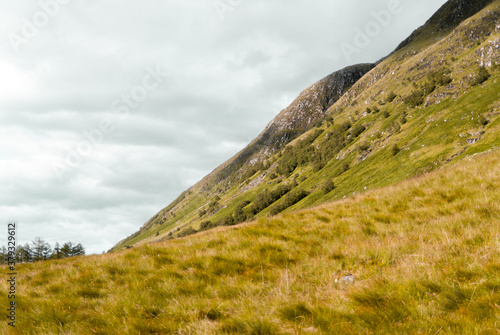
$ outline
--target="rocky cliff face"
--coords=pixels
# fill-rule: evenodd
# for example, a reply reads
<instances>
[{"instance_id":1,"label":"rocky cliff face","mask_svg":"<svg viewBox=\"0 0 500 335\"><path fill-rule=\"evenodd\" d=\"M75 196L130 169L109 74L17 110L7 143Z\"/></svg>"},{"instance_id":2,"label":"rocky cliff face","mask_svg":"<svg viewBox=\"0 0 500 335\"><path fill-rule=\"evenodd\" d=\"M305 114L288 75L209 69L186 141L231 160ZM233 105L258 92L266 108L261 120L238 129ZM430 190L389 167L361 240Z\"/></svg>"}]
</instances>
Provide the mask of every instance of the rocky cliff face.
<instances>
[{"instance_id":1,"label":"rocky cliff face","mask_svg":"<svg viewBox=\"0 0 500 335\"><path fill-rule=\"evenodd\" d=\"M290 140L310 129L316 123L325 117L325 112L349 90L354 84L374 67L374 64L360 64L345 68L339 71L333 73L317 82L313 85L301 93L297 99L288 107L281 112L276 118L271 121L261 134L257 137L257 143L274 148L280 148Z\"/></svg>"},{"instance_id":2,"label":"rocky cliff face","mask_svg":"<svg viewBox=\"0 0 500 335\"><path fill-rule=\"evenodd\" d=\"M372 69L374 68L375 64L358 64L335 72L320 80L302 92L292 103L292 104L282 111L270 122L259 136L255 139L228 164L223 170L218 173L218 182L225 179L244 165L250 162L252 164L268 156L281 149L293 140L313 127L318 121L322 121L325 117L325 112L336 102L361 78Z\"/></svg>"}]
</instances>

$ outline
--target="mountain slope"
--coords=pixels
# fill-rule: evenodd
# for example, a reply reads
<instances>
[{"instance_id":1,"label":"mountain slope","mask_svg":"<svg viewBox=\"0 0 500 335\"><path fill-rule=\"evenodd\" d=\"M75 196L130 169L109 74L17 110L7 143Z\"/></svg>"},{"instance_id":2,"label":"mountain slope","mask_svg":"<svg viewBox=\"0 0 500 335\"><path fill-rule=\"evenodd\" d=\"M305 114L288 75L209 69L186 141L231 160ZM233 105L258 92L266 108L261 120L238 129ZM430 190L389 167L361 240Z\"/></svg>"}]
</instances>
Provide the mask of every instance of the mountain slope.
<instances>
[{"instance_id":1,"label":"mountain slope","mask_svg":"<svg viewBox=\"0 0 500 335\"><path fill-rule=\"evenodd\" d=\"M498 150L489 154L477 155L457 164L399 184L314 208L281 215L234 227L223 227L182 239L142 246L114 253L21 265L17 266L19 289L16 296L18 315L16 328L9 327L5 321L0 324L0 333L8 335L69 334L310 334L493 334L499 332L500 272L500 245L498 231L500 224L500 154ZM335 283L335 277L354 273L354 285ZM8 306L7 294L1 294L0 306ZM8 292L7 280L0 281L0 290Z\"/></svg>"},{"instance_id":2,"label":"mountain slope","mask_svg":"<svg viewBox=\"0 0 500 335\"><path fill-rule=\"evenodd\" d=\"M229 225L282 212L299 209L344 197L370 189L386 186L422 174L470 155L500 146L498 62L500 45L499 24L500 2L471 1L451 0L446 4L400 48L376 65L358 66L327 77L302 94L292 105L284 111L244 150L180 196L177 200L148 221L138 232L117 244L113 250L162 239L183 236L222 225ZM440 34L424 33L440 24L438 18L446 18ZM345 71L355 74L344 84ZM482 8L477 14L473 15L474 10Z\"/></svg>"}]
</instances>

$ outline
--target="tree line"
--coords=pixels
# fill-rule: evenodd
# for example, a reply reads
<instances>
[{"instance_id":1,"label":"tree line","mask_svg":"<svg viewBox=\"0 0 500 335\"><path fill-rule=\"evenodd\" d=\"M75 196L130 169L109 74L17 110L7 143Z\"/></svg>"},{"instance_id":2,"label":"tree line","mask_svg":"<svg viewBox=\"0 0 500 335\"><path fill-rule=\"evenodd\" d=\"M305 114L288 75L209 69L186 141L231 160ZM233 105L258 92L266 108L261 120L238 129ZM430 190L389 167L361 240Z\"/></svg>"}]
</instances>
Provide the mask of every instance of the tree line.
<instances>
[{"instance_id":1,"label":"tree line","mask_svg":"<svg viewBox=\"0 0 500 335\"><path fill-rule=\"evenodd\" d=\"M33 262L54 259L60 259L74 256L85 255L85 249L80 243L76 244L69 241L65 243L61 246L57 241L53 249L48 242L37 236L32 242L17 246L16 253L16 262L19 263ZM4 245L0 250L0 264L7 264L8 250Z\"/></svg>"}]
</instances>

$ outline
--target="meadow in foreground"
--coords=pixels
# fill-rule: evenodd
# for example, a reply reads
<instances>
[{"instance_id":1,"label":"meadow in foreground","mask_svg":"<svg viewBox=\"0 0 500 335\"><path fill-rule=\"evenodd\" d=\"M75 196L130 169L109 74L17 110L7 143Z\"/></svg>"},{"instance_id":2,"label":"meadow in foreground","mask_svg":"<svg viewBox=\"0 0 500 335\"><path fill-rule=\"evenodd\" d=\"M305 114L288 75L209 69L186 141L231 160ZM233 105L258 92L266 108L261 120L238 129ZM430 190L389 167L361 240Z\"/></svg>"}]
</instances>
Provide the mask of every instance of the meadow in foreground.
<instances>
[{"instance_id":1,"label":"meadow in foreground","mask_svg":"<svg viewBox=\"0 0 500 335\"><path fill-rule=\"evenodd\" d=\"M500 323L500 155L498 151L466 159L457 164L402 183L310 209L281 215L233 227L225 227L180 239L142 246L110 254L18 265L17 325L15 329L8 327L5 315L0 328L2 334L312 334L383 334L406 333L439 334L499 334ZM356 279L353 285L335 284L335 277L353 272ZM0 306L7 306L7 294L0 294ZM1 280L0 290L7 293L7 282Z\"/></svg>"}]
</instances>

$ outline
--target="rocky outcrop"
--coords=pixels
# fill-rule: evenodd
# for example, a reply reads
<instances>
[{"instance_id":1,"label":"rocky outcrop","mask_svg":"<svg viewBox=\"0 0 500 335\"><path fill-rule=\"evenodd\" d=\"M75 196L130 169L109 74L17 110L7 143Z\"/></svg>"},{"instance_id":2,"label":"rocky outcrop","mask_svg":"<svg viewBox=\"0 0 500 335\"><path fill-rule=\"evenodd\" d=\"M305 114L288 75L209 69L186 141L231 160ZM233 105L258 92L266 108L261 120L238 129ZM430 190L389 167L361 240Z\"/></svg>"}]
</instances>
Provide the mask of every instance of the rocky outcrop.
<instances>
[{"instance_id":1,"label":"rocky outcrop","mask_svg":"<svg viewBox=\"0 0 500 335\"><path fill-rule=\"evenodd\" d=\"M268 156L281 149L293 140L313 127L318 121L322 121L325 117L326 111L337 101L360 79L367 73L374 68L375 64L358 64L333 73L320 80L305 90L286 108L282 111L270 122L259 136L255 139L228 164L223 170L218 173L218 182L227 178L248 162L254 162L259 160L263 156Z\"/></svg>"},{"instance_id":2,"label":"rocky outcrop","mask_svg":"<svg viewBox=\"0 0 500 335\"><path fill-rule=\"evenodd\" d=\"M317 82L301 93L297 99L288 107L281 112L276 118L272 120L264 130L257 138L257 142L275 149L279 149L282 145L287 143L292 139L312 128L318 121L323 120L326 111L337 101L361 78L375 66L374 64L360 64L345 68L339 71L333 73Z\"/></svg>"}]
</instances>

